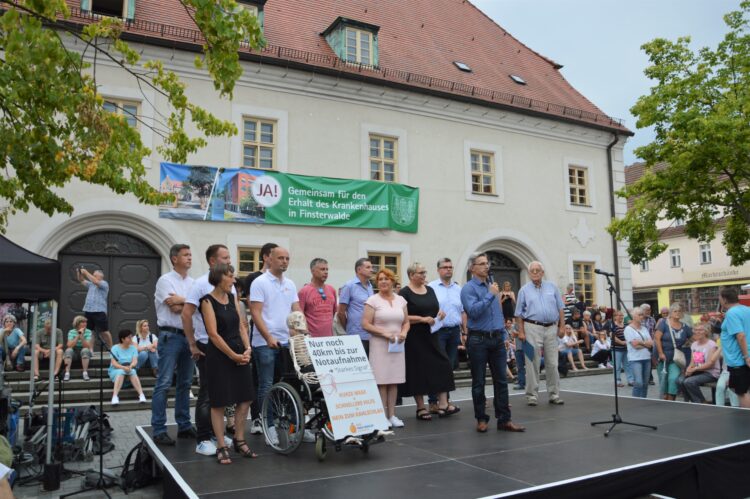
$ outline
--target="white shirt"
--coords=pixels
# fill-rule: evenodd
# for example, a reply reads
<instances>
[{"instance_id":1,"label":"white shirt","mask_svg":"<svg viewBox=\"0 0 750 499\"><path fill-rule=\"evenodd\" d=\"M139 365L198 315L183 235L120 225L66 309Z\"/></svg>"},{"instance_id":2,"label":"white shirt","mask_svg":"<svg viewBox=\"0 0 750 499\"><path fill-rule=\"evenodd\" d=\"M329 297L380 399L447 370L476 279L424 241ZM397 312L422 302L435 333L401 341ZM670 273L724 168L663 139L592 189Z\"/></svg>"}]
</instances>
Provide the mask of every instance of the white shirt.
<instances>
[{"instance_id":1,"label":"white shirt","mask_svg":"<svg viewBox=\"0 0 750 499\"><path fill-rule=\"evenodd\" d=\"M629 324L625 329L624 333L627 343L627 352L628 350L627 359L630 360L650 360L652 356L651 351L647 348L635 348L632 344L632 340L641 340L643 341L650 340L650 336L647 328L642 325L640 330L636 330Z\"/></svg>"},{"instance_id":2,"label":"white shirt","mask_svg":"<svg viewBox=\"0 0 750 499\"><path fill-rule=\"evenodd\" d=\"M187 295L186 302L188 304L194 305L196 308L192 318L194 333L194 338L196 342L208 344L208 336L200 310L200 301L203 296L212 292L214 287L208 280L208 272L195 280ZM232 288L232 293L236 298L237 294L234 285Z\"/></svg>"},{"instance_id":3,"label":"white shirt","mask_svg":"<svg viewBox=\"0 0 750 499\"><path fill-rule=\"evenodd\" d=\"M181 313L175 313L171 311L168 305L164 302L172 293L176 295L186 297L195 280L189 276L183 277L173 270L159 277L156 286L154 299L158 326L163 327L183 328L181 317Z\"/></svg>"},{"instance_id":4,"label":"white shirt","mask_svg":"<svg viewBox=\"0 0 750 499\"><path fill-rule=\"evenodd\" d=\"M282 344L287 344L289 340L289 332L287 324L287 317L291 311L292 304L299 301L295 284L287 278L278 279L268 271L253 281L250 292L250 302L263 302L262 317L268 332L278 341ZM264 346L268 344L261 334L253 334L252 346Z\"/></svg>"}]
</instances>

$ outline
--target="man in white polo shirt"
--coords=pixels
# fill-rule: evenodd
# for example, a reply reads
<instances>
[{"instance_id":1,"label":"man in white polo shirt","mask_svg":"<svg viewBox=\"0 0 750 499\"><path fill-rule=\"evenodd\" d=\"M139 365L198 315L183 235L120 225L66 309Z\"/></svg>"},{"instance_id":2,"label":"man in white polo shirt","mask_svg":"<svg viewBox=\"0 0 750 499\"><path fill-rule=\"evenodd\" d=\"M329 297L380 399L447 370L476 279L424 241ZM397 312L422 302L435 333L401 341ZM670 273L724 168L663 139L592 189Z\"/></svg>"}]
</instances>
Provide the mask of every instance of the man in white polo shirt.
<instances>
[{"instance_id":1,"label":"man in white polo shirt","mask_svg":"<svg viewBox=\"0 0 750 499\"><path fill-rule=\"evenodd\" d=\"M173 380L176 376L175 417L178 427L178 436L184 438L196 437L190 421L189 392L194 370L194 363L191 357L189 345L184 333L181 315L187 295L194 281L188 274L192 261L190 246L183 244L174 244L170 250L170 258L173 270L161 276L157 282L154 297L159 335L158 350L158 375L152 398L152 415L151 420L154 442L161 445L174 445L175 441L167 434L166 422L167 394Z\"/></svg>"},{"instance_id":2,"label":"man in white polo shirt","mask_svg":"<svg viewBox=\"0 0 750 499\"><path fill-rule=\"evenodd\" d=\"M274 381L274 372L281 359L281 349L288 347L289 333L286 321L290 311L300 311L296 285L282 274L288 269L290 259L288 250L277 246L271 252L268 262L268 271L255 279L251 285L250 296L250 310L255 329L252 341L253 357L257 365L258 379L258 402L261 406ZM275 442L277 438L273 427L266 436L267 441Z\"/></svg>"},{"instance_id":3,"label":"man in white polo shirt","mask_svg":"<svg viewBox=\"0 0 750 499\"><path fill-rule=\"evenodd\" d=\"M213 441L210 412L210 403L208 395L208 379L211 374L206 367L205 353L209 340L201 314L197 311L201 298L212 291L215 287L208 282L208 272L196 279L188 294L182 314L182 322L189 345L192 356L198 366L200 386L195 409L196 433L196 453L209 456L216 455L216 445ZM206 258L209 270L218 264L231 264L231 257L227 247L220 244L210 245L206 252ZM237 292L233 285L232 292L238 314L240 309ZM241 334L247 335L248 331L244 321L240 320ZM231 440L224 436L228 441L223 445L231 445Z\"/></svg>"}]
</instances>

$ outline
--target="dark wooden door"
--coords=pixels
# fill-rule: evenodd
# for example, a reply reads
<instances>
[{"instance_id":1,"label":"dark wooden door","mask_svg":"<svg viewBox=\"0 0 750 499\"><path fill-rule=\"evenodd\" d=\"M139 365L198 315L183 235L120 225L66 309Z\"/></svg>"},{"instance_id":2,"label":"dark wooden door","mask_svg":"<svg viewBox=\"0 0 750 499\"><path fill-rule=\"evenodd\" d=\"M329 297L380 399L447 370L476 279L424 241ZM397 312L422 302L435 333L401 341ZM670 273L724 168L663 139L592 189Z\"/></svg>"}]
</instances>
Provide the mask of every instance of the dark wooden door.
<instances>
[{"instance_id":1,"label":"dark wooden door","mask_svg":"<svg viewBox=\"0 0 750 499\"><path fill-rule=\"evenodd\" d=\"M135 330L135 322L141 319L148 319L151 324L156 324L153 295L161 264L161 259L151 247L141 240L129 235L113 232L100 232L84 236L70 243L59 255L62 269L61 303L58 320L63 331L69 330L72 326L73 317L82 313L87 289L76 280L75 268L83 266L90 272L102 270L110 287L108 298L108 318L114 341L119 330L125 328Z\"/></svg>"}]
</instances>

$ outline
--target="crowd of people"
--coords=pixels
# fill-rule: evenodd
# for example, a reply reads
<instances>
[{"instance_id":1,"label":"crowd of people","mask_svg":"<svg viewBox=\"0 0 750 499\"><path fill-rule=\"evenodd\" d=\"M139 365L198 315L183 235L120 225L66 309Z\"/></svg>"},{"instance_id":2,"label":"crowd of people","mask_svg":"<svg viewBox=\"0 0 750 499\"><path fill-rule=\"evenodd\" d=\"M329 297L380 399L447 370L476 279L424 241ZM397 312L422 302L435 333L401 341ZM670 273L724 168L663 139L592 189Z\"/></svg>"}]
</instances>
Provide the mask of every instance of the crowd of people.
<instances>
[{"instance_id":1,"label":"crowd of people","mask_svg":"<svg viewBox=\"0 0 750 499\"><path fill-rule=\"evenodd\" d=\"M513 376L509 364L516 364L515 390L524 390L528 407L539 404L540 373L544 368L548 403L561 406L559 379L570 370L586 370L584 352L602 368L613 367L617 386L631 385L634 397L647 397L648 387L658 381L661 398L674 401L680 393L691 402L706 403L701 386L716 383L716 404L723 405L727 394L733 406L750 407L750 359L746 334L750 329L750 308L738 304L737 292L729 287L721 291L721 304L726 310L719 342L712 325L702 322L690 327L684 320L681 304L675 303L655 320L647 303L629 311L586 305L571 283L563 294L553 282L544 279L544 266L536 260L527 266L528 282L515 293L509 282L495 284L486 253L476 253L469 258L470 279L463 287L454 281L454 267L450 257L437 260L437 279L429 281L427 267L417 261L406 268L408 281L402 287L389 269L374 270L371 261L362 257L354 263L354 277L337 290L328 283L328 261L318 257L310 262L310 281L299 289L285 274L291 261L289 251L271 242L261 248L262 268L243 279L237 278L228 247L216 243L204 252L209 271L194 280L189 274L193 255L188 245L178 243L169 250L173 270L159 277L154 294L157 322L153 333L147 320L138 321L134 331L119 330L117 344L111 347L110 377L114 385L112 404L119 403L119 392L127 381L136 389L140 402L146 402L137 371L149 367L157 378L151 403L153 440L160 445L175 445L175 441L167 432L167 393L174 380L177 437L196 439L196 453L215 456L220 464L231 464L230 446L240 457L255 457L245 437L249 412L248 433L261 434L260 407L271 386L289 368L285 351L289 344L288 315L294 311L304 314L310 336L319 337L343 334L359 336L370 362L389 426L397 429L407 424L394 413L399 397L414 397L417 422L453 416L461 409L450 401L460 350L466 351L472 378L473 417L478 433L487 433L490 419L485 398L486 369L491 371L494 416L498 430L523 432L526 428L512 421L508 385ZM48 320L39 332L33 355L47 359L55 347L55 375L64 367L63 380L69 380L73 360L81 362L83 380L88 380L88 367L96 339L110 345L106 311L107 284L101 271L77 270L87 293L84 315L76 316L67 336L58 331L56 345L51 345L51 324ZM23 370L27 342L13 315L3 317L2 356ZM190 389L196 367L200 384L196 402L195 425L190 421ZM267 443L279 442L273 426L264 434ZM304 441L314 441L316 436L305 432Z\"/></svg>"}]
</instances>

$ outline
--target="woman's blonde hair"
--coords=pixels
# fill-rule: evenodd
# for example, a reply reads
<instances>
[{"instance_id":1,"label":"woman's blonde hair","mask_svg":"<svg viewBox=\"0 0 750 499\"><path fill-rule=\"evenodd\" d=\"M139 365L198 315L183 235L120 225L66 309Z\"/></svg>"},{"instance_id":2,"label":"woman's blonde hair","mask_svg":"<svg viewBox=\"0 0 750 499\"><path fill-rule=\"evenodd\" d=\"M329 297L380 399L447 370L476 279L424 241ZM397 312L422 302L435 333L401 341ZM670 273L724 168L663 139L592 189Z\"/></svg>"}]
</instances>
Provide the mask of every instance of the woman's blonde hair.
<instances>
[{"instance_id":1,"label":"woman's blonde hair","mask_svg":"<svg viewBox=\"0 0 750 499\"><path fill-rule=\"evenodd\" d=\"M79 315L73 319L73 326L76 330L82 322L87 322L87 318L85 316Z\"/></svg>"},{"instance_id":2,"label":"woman's blonde hair","mask_svg":"<svg viewBox=\"0 0 750 499\"><path fill-rule=\"evenodd\" d=\"M141 319L136 322L136 335L140 335L141 334L142 324L150 322L147 320L149 319Z\"/></svg>"}]
</instances>

